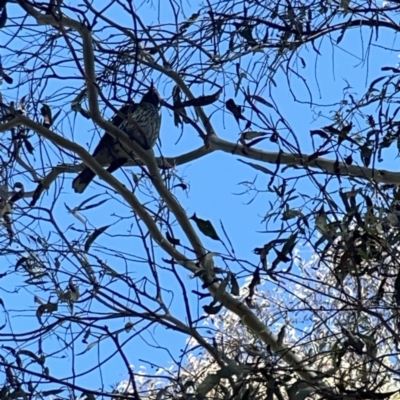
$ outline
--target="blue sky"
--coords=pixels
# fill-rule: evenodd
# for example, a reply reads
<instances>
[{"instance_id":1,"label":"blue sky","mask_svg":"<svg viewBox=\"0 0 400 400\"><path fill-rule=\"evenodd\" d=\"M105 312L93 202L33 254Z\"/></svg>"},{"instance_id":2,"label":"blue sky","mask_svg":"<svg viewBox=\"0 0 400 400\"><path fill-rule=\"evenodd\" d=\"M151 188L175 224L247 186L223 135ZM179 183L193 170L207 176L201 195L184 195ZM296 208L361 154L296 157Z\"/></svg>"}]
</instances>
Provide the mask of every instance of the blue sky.
<instances>
[{"instance_id":1,"label":"blue sky","mask_svg":"<svg viewBox=\"0 0 400 400\"><path fill-rule=\"evenodd\" d=\"M309 104L310 100L303 82L290 75L292 87L298 102L294 102L287 85L285 71L279 70L274 79L278 86L270 85L271 92L257 93L269 101L272 97L283 114L295 131L304 152L313 152L308 131L330 124L327 117L332 106L343 98L343 89L349 81L356 97L364 93L368 82L381 75L380 68L387 65L394 66L397 62L397 51L389 52L373 46L367 61L362 62L365 49L359 38L359 30L348 33L334 51L325 38L320 48L321 57L310 48L302 50L301 54L307 64L304 69L299 62L297 67L299 74L305 78L312 92L314 102L325 106L315 110ZM221 233L219 221L222 221L234 246L238 258L257 264L259 258L251 251L256 247L260 247L272 238L261 221L269 206L268 201L274 201L274 194L262 193L249 205L245 204L252 198L252 194L237 195L245 189L239 183L256 179L256 186L261 190L266 190L270 178L237 161L237 156L216 152L177 169L177 173L189 184L190 191L175 193L190 217L195 212L199 217L211 220L216 230ZM172 115L164 108L161 136L163 154L167 156L178 155L202 145L194 131L186 126L181 140L176 144L181 132L173 124ZM65 202L71 209L100 190L95 184L82 196L73 193L70 188L74 174L69 174L63 182L63 193L55 208L55 213L61 226L65 229L73 224L75 228L82 228L82 224L68 213ZM232 84L225 86L220 102L205 108L218 134L223 138L233 141L238 140L240 131L232 115L218 111L225 100L234 96ZM171 356L165 351L154 351L142 341L136 339L127 344L126 351L129 361L137 367L142 364L139 359L151 360L167 367ZM126 232L133 220L129 219L124 223L111 228L95 243L124 251L136 245L136 241L130 237L116 236ZM175 356L185 344L185 336L156 328L152 328L144 335L148 341L153 336ZM66 105L64 109L70 115L56 129L67 128L70 121L73 134L77 141L83 145L91 139L91 125L81 116L74 116ZM114 221L113 212L127 217L130 211L123 205L111 209L106 205L84 213L94 227L98 228ZM1 296L8 307L18 310L34 309L38 306L33 303L33 294L21 289L17 298L5 292ZM179 317L181 313L182 299L180 289L169 273L161 272L164 285L172 292L166 293L166 299L173 299L172 309ZM109 385L127 377L119 357L109 362L103 371L107 376L105 380ZM130 263L126 266L119 258L104 256L115 269L122 271L127 267L135 277L142 273L138 264ZM12 323L15 331L26 329L27 321L32 321L32 326L37 327L36 318L17 311ZM98 349L102 355L111 348L94 347L88 354L78 357L77 366L94 365ZM148 11L146 4L137 12L146 24L157 23L158 14ZM162 96L170 102L172 83L163 77L159 83L158 89ZM225 252L221 244L203 236L205 246L211 251ZM395 38L391 33L380 31L380 42L395 47ZM187 288L197 288L198 282L191 279L186 271L179 270ZM60 374L64 372L69 357L62 362L52 364L51 373ZM389 154L382 167L395 170L396 160L395 155ZM121 24L129 24L129 18L117 11L108 11ZM316 192L312 184L303 179L299 189L306 193ZM260 143L257 147L271 151L277 150L277 146L267 140ZM162 23L172 19L167 6L160 15ZM6 90L7 95L16 100L26 93ZM6 280L8 288L21 283L12 275ZM48 206L52 200L52 196L44 195L39 205ZM193 2L185 11L187 17L199 8ZM193 301L192 308L194 315L202 316L202 311ZM121 329L126 321L108 324L112 329ZM247 56L240 62L243 71L252 56ZM46 351L50 352L56 340L46 343ZM50 94L58 90L57 86L52 86L47 89ZM208 87L204 94L215 93L215 88ZM16 6L10 5L8 15L12 16ZM85 348L78 339L77 344L78 352ZM260 104L268 117L272 111ZM235 98L238 104L244 104L241 95ZM79 234L69 230L69 236L78 238ZM84 377L83 382L91 384L96 381ZM126 334L120 334L121 342L130 337ZM27 190L34 189L34 183L27 183ZM316 119L316 112L321 110L324 115ZM3 54L4 68L9 59ZM93 373L91 379L99 379L98 373ZM197 95L203 94L198 87L194 89ZM232 263L233 271L238 272L238 266ZM367 40L370 32L366 32L363 39ZM94 6L100 8L99 0ZM72 135L63 130L63 135ZM3 90L8 86L3 82ZM9 259L12 266L15 260ZM245 115L250 117L249 110ZM115 201L112 207L118 206ZM94 140L92 148L97 144ZM252 91L254 86L249 84Z\"/></svg>"}]
</instances>

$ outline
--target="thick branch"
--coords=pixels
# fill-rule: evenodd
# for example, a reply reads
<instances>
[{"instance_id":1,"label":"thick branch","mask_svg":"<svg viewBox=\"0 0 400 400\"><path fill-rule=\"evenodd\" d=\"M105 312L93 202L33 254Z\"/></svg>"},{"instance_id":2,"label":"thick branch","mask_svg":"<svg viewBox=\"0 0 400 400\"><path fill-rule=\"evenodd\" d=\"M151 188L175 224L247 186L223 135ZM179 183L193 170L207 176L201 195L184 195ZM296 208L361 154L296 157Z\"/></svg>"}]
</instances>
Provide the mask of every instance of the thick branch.
<instances>
[{"instance_id":1,"label":"thick branch","mask_svg":"<svg viewBox=\"0 0 400 400\"><path fill-rule=\"evenodd\" d=\"M251 148L246 148L242 145L224 140L216 136L212 136L209 140L210 147L214 150L219 150L227 153L239 155L243 157L268 163L290 166L299 169L315 168L331 175L339 175L373 181L381 183L400 185L400 173L363 167L355 165L350 166L341 162L337 163L334 161L324 158L319 158L309 161L309 155L303 155L301 156L292 154L272 152Z\"/></svg>"}]
</instances>

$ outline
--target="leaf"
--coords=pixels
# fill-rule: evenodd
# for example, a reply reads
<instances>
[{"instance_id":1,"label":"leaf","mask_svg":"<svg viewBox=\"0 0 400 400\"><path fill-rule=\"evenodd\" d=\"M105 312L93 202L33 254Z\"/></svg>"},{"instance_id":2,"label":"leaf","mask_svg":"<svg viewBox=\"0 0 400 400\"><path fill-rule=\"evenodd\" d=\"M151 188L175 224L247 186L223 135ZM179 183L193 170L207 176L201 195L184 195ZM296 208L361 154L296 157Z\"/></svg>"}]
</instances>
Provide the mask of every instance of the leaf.
<instances>
[{"instance_id":1,"label":"leaf","mask_svg":"<svg viewBox=\"0 0 400 400\"><path fill-rule=\"evenodd\" d=\"M303 215L300 211L288 208L288 204L287 207L284 212L282 216L282 220L285 221L289 220L296 217L303 217Z\"/></svg>"},{"instance_id":2,"label":"leaf","mask_svg":"<svg viewBox=\"0 0 400 400\"><path fill-rule=\"evenodd\" d=\"M230 280L230 278L229 273L225 278L219 285L217 290L215 294L215 298L218 300L220 297L225 291L228 284Z\"/></svg>"},{"instance_id":3,"label":"leaf","mask_svg":"<svg viewBox=\"0 0 400 400\"><path fill-rule=\"evenodd\" d=\"M89 392L84 391L86 392L84 392L85 398L84 400L96 400L96 398L94 394Z\"/></svg>"},{"instance_id":4,"label":"leaf","mask_svg":"<svg viewBox=\"0 0 400 400\"><path fill-rule=\"evenodd\" d=\"M23 140L25 146L27 150L30 154L33 154L34 150L34 147L28 139L24 137Z\"/></svg>"},{"instance_id":5,"label":"leaf","mask_svg":"<svg viewBox=\"0 0 400 400\"><path fill-rule=\"evenodd\" d=\"M297 239L298 233L296 232L292 234L285 243L282 249L282 253L286 255L289 254L291 254L294 248L294 247L297 243Z\"/></svg>"},{"instance_id":6,"label":"leaf","mask_svg":"<svg viewBox=\"0 0 400 400\"><path fill-rule=\"evenodd\" d=\"M252 141L248 143L247 142L247 147L250 148L253 146L266 139L265 137L263 138L259 138Z\"/></svg>"},{"instance_id":7,"label":"leaf","mask_svg":"<svg viewBox=\"0 0 400 400\"><path fill-rule=\"evenodd\" d=\"M5 70L1 70L1 76L4 80L6 83L11 84L13 83L13 78L8 75L8 74L3 71ZM1 16L0 18L1 20Z\"/></svg>"},{"instance_id":8,"label":"leaf","mask_svg":"<svg viewBox=\"0 0 400 400\"><path fill-rule=\"evenodd\" d=\"M35 190L32 196L32 201L31 199L30 205L31 207L35 206L36 203L45 189L44 185L40 182L39 181L38 185Z\"/></svg>"},{"instance_id":9,"label":"leaf","mask_svg":"<svg viewBox=\"0 0 400 400\"><path fill-rule=\"evenodd\" d=\"M169 242L173 245L180 245L180 240L175 238L174 237L170 235L169 231L166 231L166 237Z\"/></svg>"},{"instance_id":10,"label":"leaf","mask_svg":"<svg viewBox=\"0 0 400 400\"><path fill-rule=\"evenodd\" d=\"M332 151L330 150L325 150L323 151L318 151L314 153L309 156L308 155L307 161L310 162L315 160L318 159L318 158L330 153Z\"/></svg>"},{"instance_id":11,"label":"leaf","mask_svg":"<svg viewBox=\"0 0 400 400\"><path fill-rule=\"evenodd\" d=\"M183 123L187 123L187 113L185 109L180 105L182 104L181 97L181 90L179 86L175 85L172 91L172 95L174 108L174 122L175 126L179 126L181 124L183 119Z\"/></svg>"},{"instance_id":12,"label":"leaf","mask_svg":"<svg viewBox=\"0 0 400 400\"><path fill-rule=\"evenodd\" d=\"M203 306L203 310L208 314L211 315L215 315L219 313L222 309L223 308L223 304L218 305L216 306L212 305L214 302L209 305L207 305Z\"/></svg>"},{"instance_id":13,"label":"leaf","mask_svg":"<svg viewBox=\"0 0 400 400\"><path fill-rule=\"evenodd\" d=\"M238 106L233 99L228 99L225 104L227 109L232 113L238 123L239 123L240 118L242 120L246 120L246 119L242 114L242 110L241 106Z\"/></svg>"},{"instance_id":14,"label":"leaf","mask_svg":"<svg viewBox=\"0 0 400 400\"><path fill-rule=\"evenodd\" d=\"M352 155L350 154L349 156L345 157L344 162L345 160L346 165L352 165L353 161Z\"/></svg>"},{"instance_id":15,"label":"leaf","mask_svg":"<svg viewBox=\"0 0 400 400\"><path fill-rule=\"evenodd\" d=\"M86 351L90 350L97 345L98 345L98 341L90 343L86 348Z\"/></svg>"},{"instance_id":16,"label":"leaf","mask_svg":"<svg viewBox=\"0 0 400 400\"><path fill-rule=\"evenodd\" d=\"M274 108L273 104L270 103L260 96L256 95L250 95L249 98L253 99L267 106L267 107Z\"/></svg>"},{"instance_id":17,"label":"leaf","mask_svg":"<svg viewBox=\"0 0 400 400\"><path fill-rule=\"evenodd\" d=\"M368 167L371 161L372 153L373 153L373 149L366 144L363 144L360 148L360 153L361 159L365 167Z\"/></svg>"},{"instance_id":18,"label":"leaf","mask_svg":"<svg viewBox=\"0 0 400 400\"><path fill-rule=\"evenodd\" d=\"M222 88L221 87L218 91L211 95L200 96L196 98L185 101L181 103L181 107L198 106L204 106L212 104L216 101L217 101L219 97L222 92Z\"/></svg>"},{"instance_id":19,"label":"leaf","mask_svg":"<svg viewBox=\"0 0 400 400\"><path fill-rule=\"evenodd\" d=\"M131 322L128 322L126 323L124 328L127 333L129 333L133 327L135 325Z\"/></svg>"},{"instance_id":20,"label":"leaf","mask_svg":"<svg viewBox=\"0 0 400 400\"><path fill-rule=\"evenodd\" d=\"M91 201L92 200L100 196L101 196L101 194L99 195L94 195L83 201L74 209L78 210L82 210L84 205ZM69 208L68 209L71 213L71 210Z\"/></svg>"},{"instance_id":21,"label":"leaf","mask_svg":"<svg viewBox=\"0 0 400 400\"><path fill-rule=\"evenodd\" d=\"M337 40L336 41L336 45L338 45L342 40L344 36L344 35L349 27L352 21L352 18L350 18L346 23L341 32Z\"/></svg>"},{"instance_id":22,"label":"leaf","mask_svg":"<svg viewBox=\"0 0 400 400\"><path fill-rule=\"evenodd\" d=\"M209 374L198 387L197 390L197 398L199 399L203 399L215 386L219 384L220 380L220 378L218 374Z\"/></svg>"},{"instance_id":23,"label":"leaf","mask_svg":"<svg viewBox=\"0 0 400 400\"><path fill-rule=\"evenodd\" d=\"M277 344L278 346L282 346L286 331L286 327L287 326L283 325L279 332L277 336Z\"/></svg>"},{"instance_id":24,"label":"leaf","mask_svg":"<svg viewBox=\"0 0 400 400\"><path fill-rule=\"evenodd\" d=\"M197 217L195 213L190 219L194 220L197 226L202 233L207 236L213 239L213 240L217 240L220 241L220 239L217 233L212 224L209 220L204 220Z\"/></svg>"},{"instance_id":25,"label":"leaf","mask_svg":"<svg viewBox=\"0 0 400 400\"><path fill-rule=\"evenodd\" d=\"M43 397L55 395L57 395L65 391L63 390L65 389L52 389L54 390L49 390L40 392L40 395Z\"/></svg>"},{"instance_id":26,"label":"leaf","mask_svg":"<svg viewBox=\"0 0 400 400\"><path fill-rule=\"evenodd\" d=\"M240 288L237 280L235 274L231 273L230 278L231 290L231 294L236 296L240 296Z\"/></svg>"},{"instance_id":27,"label":"leaf","mask_svg":"<svg viewBox=\"0 0 400 400\"><path fill-rule=\"evenodd\" d=\"M21 257L17 262L15 266L15 270L17 270L19 266L22 266L27 260L28 262L28 258L25 257Z\"/></svg>"},{"instance_id":28,"label":"leaf","mask_svg":"<svg viewBox=\"0 0 400 400\"><path fill-rule=\"evenodd\" d=\"M42 324L42 322L41 318L44 313L51 313L58 310L58 306L57 303L49 303L45 304L41 304L38 308L36 314L37 317L40 324Z\"/></svg>"},{"instance_id":29,"label":"leaf","mask_svg":"<svg viewBox=\"0 0 400 400\"><path fill-rule=\"evenodd\" d=\"M252 297L255 291L256 286L260 284L261 282L260 272L260 268L258 267L254 270L253 277L249 285L249 297Z\"/></svg>"},{"instance_id":30,"label":"leaf","mask_svg":"<svg viewBox=\"0 0 400 400\"><path fill-rule=\"evenodd\" d=\"M252 167L253 168L262 172L269 175L274 175L273 171L263 166L256 164L244 161L239 159L238 161L239 161Z\"/></svg>"},{"instance_id":31,"label":"leaf","mask_svg":"<svg viewBox=\"0 0 400 400\"><path fill-rule=\"evenodd\" d=\"M189 18L187 21L183 22L179 29L180 32L183 33L197 20L200 14L200 10L199 12L193 13Z\"/></svg>"},{"instance_id":32,"label":"leaf","mask_svg":"<svg viewBox=\"0 0 400 400\"><path fill-rule=\"evenodd\" d=\"M267 136L265 132L249 131L250 132L246 132L242 133L241 138L246 141L255 139L256 138Z\"/></svg>"},{"instance_id":33,"label":"leaf","mask_svg":"<svg viewBox=\"0 0 400 400\"><path fill-rule=\"evenodd\" d=\"M164 398L167 399L169 398L167 389L164 388L164 389L159 390L156 396L155 400L163 400Z\"/></svg>"},{"instance_id":34,"label":"leaf","mask_svg":"<svg viewBox=\"0 0 400 400\"><path fill-rule=\"evenodd\" d=\"M99 206L103 204L108 201L110 200L108 199L104 199L99 202L92 204L82 208L80 208L80 211L87 210L98 207Z\"/></svg>"},{"instance_id":35,"label":"leaf","mask_svg":"<svg viewBox=\"0 0 400 400\"><path fill-rule=\"evenodd\" d=\"M322 130L311 130L310 133L312 136L316 135L321 137L325 139L329 139L330 137L327 133Z\"/></svg>"},{"instance_id":36,"label":"leaf","mask_svg":"<svg viewBox=\"0 0 400 400\"><path fill-rule=\"evenodd\" d=\"M84 248L86 253L87 252L88 252L91 246L94 242L100 235L106 231L110 225L107 225L95 230L92 234L89 235L88 240L87 238Z\"/></svg>"},{"instance_id":37,"label":"leaf","mask_svg":"<svg viewBox=\"0 0 400 400\"><path fill-rule=\"evenodd\" d=\"M40 365L44 365L45 361L44 357L40 357L31 351L24 349L22 349L18 351L19 356L20 355L25 355L29 357L39 364Z\"/></svg>"},{"instance_id":38,"label":"leaf","mask_svg":"<svg viewBox=\"0 0 400 400\"><path fill-rule=\"evenodd\" d=\"M4 7L0 16L0 29L4 28L6 26L7 18L7 12L6 7ZM8 81L7 83L9 83Z\"/></svg>"},{"instance_id":39,"label":"leaf","mask_svg":"<svg viewBox=\"0 0 400 400\"><path fill-rule=\"evenodd\" d=\"M71 277L68 285L70 290L68 292L68 296L70 301L72 302L76 302L79 298L80 292L79 294L79 289L74 283L72 277Z\"/></svg>"},{"instance_id":40,"label":"leaf","mask_svg":"<svg viewBox=\"0 0 400 400\"><path fill-rule=\"evenodd\" d=\"M40 111L42 115L44 118L43 125L48 128L52 125L53 120L52 119L52 114L51 109L47 104L43 104L43 105Z\"/></svg>"}]
</instances>

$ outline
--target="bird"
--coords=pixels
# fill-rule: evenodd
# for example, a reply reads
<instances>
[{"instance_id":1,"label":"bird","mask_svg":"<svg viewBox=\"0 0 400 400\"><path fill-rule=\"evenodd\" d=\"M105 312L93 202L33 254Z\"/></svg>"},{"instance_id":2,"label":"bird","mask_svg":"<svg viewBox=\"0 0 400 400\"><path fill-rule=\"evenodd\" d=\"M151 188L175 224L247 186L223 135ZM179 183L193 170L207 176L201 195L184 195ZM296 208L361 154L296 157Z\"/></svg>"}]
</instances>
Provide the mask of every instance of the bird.
<instances>
[{"instance_id":1,"label":"bird","mask_svg":"<svg viewBox=\"0 0 400 400\"><path fill-rule=\"evenodd\" d=\"M161 117L159 112L160 102L159 94L152 84L151 87L141 100L139 104L131 102L124 105L118 112L125 116L122 118L118 113L110 120L113 125L118 127L145 150L151 149L155 144L159 136L161 121ZM92 155L102 166L108 165L107 171L111 173L123 166L131 158L131 150L127 149L116 139L106 132L95 149ZM96 175L89 167L85 167L73 181L72 187L76 193L83 193ZM135 123L131 122L133 118ZM137 126L141 127L140 131Z\"/></svg>"}]
</instances>

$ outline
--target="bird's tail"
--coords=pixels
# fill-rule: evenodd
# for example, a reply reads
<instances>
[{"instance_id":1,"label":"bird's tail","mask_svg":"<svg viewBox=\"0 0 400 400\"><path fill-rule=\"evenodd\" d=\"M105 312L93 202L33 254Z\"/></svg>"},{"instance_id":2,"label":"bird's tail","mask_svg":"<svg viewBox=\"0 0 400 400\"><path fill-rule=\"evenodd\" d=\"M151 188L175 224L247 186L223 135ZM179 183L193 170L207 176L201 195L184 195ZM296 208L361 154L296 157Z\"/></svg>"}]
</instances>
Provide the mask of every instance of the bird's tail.
<instances>
[{"instance_id":1,"label":"bird's tail","mask_svg":"<svg viewBox=\"0 0 400 400\"><path fill-rule=\"evenodd\" d=\"M83 170L73 181L72 187L76 193L83 193L91 181L92 181L96 174L89 168L85 167Z\"/></svg>"},{"instance_id":2,"label":"bird's tail","mask_svg":"<svg viewBox=\"0 0 400 400\"><path fill-rule=\"evenodd\" d=\"M76 193L83 193L86 189L86 188L90 183L96 175L91 169L86 167L73 181L72 187ZM115 160L111 163L107 169L107 171L111 173L115 171L125 164L128 160L124 158L119 159Z\"/></svg>"}]
</instances>

